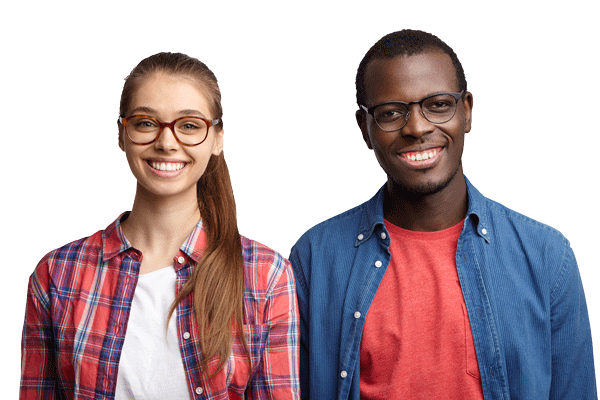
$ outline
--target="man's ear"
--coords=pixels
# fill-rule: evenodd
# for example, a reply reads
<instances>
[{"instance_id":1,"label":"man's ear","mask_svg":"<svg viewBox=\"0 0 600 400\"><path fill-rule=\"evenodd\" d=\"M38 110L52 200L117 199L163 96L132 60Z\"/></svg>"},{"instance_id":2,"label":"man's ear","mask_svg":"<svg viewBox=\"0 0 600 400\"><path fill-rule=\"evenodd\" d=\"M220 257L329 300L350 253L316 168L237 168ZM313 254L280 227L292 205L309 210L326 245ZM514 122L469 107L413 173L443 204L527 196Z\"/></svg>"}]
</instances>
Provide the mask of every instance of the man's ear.
<instances>
[{"instance_id":1,"label":"man's ear","mask_svg":"<svg viewBox=\"0 0 600 400\"><path fill-rule=\"evenodd\" d=\"M357 110L355 114L357 122L362 133L363 138L369 149L372 149L372 147L370 139L367 128L367 114L362 110Z\"/></svg>"},{"instance_id":2,"label":"man's ear","mask_svg":"<svg viewBox=\"0 0 600 400\"><path fill-rule=\"evenodd\" d=\"M464 105L465 111L465 133L466 133L470 132L471 128L472 116L473 100L473 96L470 92L466 92L463 100L462 100Z\"/></svg>"}]
</instances>

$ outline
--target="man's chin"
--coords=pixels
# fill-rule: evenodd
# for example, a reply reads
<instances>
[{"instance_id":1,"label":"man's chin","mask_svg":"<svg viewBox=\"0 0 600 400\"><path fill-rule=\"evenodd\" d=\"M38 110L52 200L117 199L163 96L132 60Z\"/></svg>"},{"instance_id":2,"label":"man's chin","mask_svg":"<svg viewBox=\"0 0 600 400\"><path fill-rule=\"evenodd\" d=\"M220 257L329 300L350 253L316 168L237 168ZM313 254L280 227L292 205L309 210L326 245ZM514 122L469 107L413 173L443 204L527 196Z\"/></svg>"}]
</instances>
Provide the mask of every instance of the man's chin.
<instances>
[{"instance_id":1,"label":"man's chin","mask_svg":"<svg viewBox=\"0 0 600 400\"><path fill-rule=\"evenodd\" d=\"M460 164L452 174L445 177L441 177L438 179L432 179L420 182L412 183L398 181L394 180L394 184L404 192L413 196L426 196L435 194L441 191L450 185L450 184L457 175L460 169Z\"/></svg>"}]
</instances>

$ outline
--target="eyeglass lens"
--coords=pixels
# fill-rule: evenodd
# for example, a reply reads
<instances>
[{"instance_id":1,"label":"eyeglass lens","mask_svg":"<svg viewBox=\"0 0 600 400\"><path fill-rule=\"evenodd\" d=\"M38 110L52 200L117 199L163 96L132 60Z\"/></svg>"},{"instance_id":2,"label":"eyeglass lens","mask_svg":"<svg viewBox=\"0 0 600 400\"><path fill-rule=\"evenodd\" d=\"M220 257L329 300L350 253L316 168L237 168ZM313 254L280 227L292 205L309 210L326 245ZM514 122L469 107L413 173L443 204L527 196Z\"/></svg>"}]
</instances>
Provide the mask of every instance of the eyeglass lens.
<instances>
[{"instance_id":1,"label":"eyeglass lens","mask_svg":"<svg viewBox=\"0 0 600 400\"><path fill-rule=\"evenodd\" d=\"M421 103L421 113L429 122L438 124L446 122L453 118L456 111L457 101L451 94L441 94L424 99ZM373 115L378 126L382 129L388 131L400 130L407 122L407 117L409 114L409 108L407 104L399 103L391 103L381 105L374 110Z\"/></svg>"},{"instance_id":2,"label":"eyeglass lens","mask_svg":"<svg viewBox=\"0 0 600 400\"><path fill-rule=\"evenodd\" d=\"M199 118L193 117L185 117L175 121L174 127L175 133L178 139L185 144L194 145L202 142L208 134L208 127L205 121ZM145 143L152 142L158 136L161 131L160 123L153 118L142 116L133 116L128 121L126 129L132 141L139 143Z\"/></svg>"}]
</instances>

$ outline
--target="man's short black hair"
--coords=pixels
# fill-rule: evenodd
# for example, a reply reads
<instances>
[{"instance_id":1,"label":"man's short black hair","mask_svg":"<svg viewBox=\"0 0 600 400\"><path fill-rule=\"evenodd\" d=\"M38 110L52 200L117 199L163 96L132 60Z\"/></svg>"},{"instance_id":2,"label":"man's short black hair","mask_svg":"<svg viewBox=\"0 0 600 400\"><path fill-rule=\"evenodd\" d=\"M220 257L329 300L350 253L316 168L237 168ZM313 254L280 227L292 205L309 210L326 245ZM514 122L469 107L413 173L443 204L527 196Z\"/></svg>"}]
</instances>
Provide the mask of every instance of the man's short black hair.
<instances>
[{"instance_id":1,"label":"man's short black hair","mask_svg":"<svg viewBox=\"0 0 600 400\"><path fill-rule=\"evenodd\" d=\"M458 86L458 91L467 90L467 84L463 68L458 58L453 49L435 35L423 31L406 29L388 34L375 43L364 56L359 66L356 77L356 89L357 103L360 105L365 105L366 96L364 78L367 65L372 60L378 58L392 58L398 56L410 56L420 54L426 51L437 49L449 55L455 69Z\"/></svg>"}]
</instances>

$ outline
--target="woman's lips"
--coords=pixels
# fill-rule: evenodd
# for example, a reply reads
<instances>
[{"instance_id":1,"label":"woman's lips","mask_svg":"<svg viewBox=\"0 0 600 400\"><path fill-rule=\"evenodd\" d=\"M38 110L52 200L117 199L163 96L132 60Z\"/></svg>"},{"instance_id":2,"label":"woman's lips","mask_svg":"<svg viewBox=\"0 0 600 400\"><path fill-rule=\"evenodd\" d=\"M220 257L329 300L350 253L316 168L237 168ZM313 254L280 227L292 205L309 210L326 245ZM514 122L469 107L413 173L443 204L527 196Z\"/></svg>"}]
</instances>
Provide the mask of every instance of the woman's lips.
<instances>
[{"instance_id":1,"label":"woman's lips","mask_svg":"<svg viewBox=\"0 0 600 400\"><path fill-rule=\"evenodd\" d=\"M154 169L162 171L177 171L182 169L185 167L185 163L181 162L162 162L148 161L148 164Z\"/></svg>"},{"instance_id":2,"label":"woman's lips","mask_svg":"<svg viewBox=\"0 0 600 400\"><path fill-rule=\"evenodd\" d=\"M168 161L159 161L147 160L147 164L151 172L160 177L165 178L170 178L174 177L178 175L183 171L187 164L188 163L177 161L172 162Z\"/></svg>"}]
</instances>

